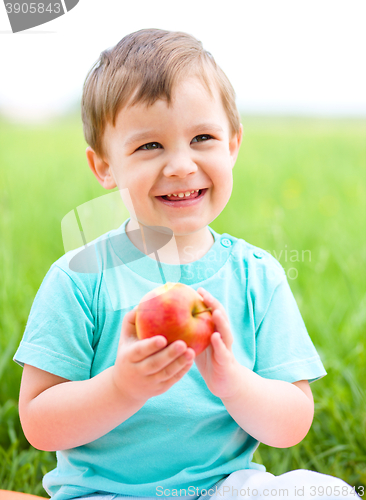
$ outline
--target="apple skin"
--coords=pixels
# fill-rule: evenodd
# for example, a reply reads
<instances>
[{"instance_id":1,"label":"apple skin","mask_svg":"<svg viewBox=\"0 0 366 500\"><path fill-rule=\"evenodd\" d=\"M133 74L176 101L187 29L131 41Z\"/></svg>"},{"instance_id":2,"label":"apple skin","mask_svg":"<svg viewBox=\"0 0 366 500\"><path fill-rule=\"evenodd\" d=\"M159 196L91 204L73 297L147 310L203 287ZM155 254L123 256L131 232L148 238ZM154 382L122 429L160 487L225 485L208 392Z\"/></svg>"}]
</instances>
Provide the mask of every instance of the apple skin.
<instances>
[{"instance_id":1,"label":"apple skin","mask_svg":"<svg viewBox=\"0 0 366 500\"><path fill-rule=\"evenodd\" d=\"M181 283L171 283L169 282L147 293L141 300L136 311L136 319L135 323L137 335L139 339L149 338L160 334L166 338L169 344L177 340L182 340L186 342L187 346L193 348L197 356L206 349L210 343L210 339L215 330L215 326L213 321L211 312L207 311L197 314L199 311L204 311L207 307L202 300L200 295L193 288Z\"/></svg>"}]
</instances>

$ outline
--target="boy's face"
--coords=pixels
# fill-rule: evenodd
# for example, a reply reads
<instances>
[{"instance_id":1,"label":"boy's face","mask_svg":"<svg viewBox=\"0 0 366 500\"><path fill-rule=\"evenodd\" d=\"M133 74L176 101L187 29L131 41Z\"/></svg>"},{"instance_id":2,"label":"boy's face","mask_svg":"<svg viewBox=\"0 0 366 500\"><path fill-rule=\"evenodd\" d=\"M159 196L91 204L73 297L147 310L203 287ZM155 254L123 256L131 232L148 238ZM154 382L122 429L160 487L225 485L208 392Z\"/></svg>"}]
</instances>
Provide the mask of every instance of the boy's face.
<instances>
[{"instance_id":1,"label":"boy's face","mask_svg":"<svg viewBox=\"0 0 366 500\"><path fill-rule=\"evenodd\" d=\"M119 189L128 189L137 219L141 224L149 226L163 226L171 229L175 235L186 235L203 229L221 213L230 198L233 183L232 171L242 139L242 125L239 134L230 139L229 123L217 89L213 88L214 100L197 77L192 77L176 85L171 106L167 106L166 100L160 99L150 106L139 104L132 107L122 109L117 115L115 128L109 123L105 129L104 142L108 157L103 160L97 157L91 148L87 149L88 163L101 185L108 189L118 186ZM166 196L181 193L185 196L170 197L177 201L169 201ZM196 192L188 198L185 194L199 189L199 197Z\"/></svg>"}]
</instances>

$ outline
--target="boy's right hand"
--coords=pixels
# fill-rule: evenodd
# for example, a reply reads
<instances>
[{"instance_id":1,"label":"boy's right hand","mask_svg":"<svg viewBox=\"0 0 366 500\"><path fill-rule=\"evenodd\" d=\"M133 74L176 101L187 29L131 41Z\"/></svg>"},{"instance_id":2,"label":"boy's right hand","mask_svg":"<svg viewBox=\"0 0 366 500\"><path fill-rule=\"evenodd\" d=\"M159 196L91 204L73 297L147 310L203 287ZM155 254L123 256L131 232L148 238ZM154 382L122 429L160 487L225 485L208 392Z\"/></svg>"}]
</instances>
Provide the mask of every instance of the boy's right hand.
<instances>
[{"instance_id":1,"label":"boy's right hand","mask_svg":"<svg viewBox=\"0 0 366 500\"><path fill-rule=\"evenodd\" d=\"M121 393L130 399L143 404L150 398L164 393L187 373L192 365L195 357L195 352L192 348L188 348L184 341L178 340L167 346L167 339L161 335L141 340L137 339L135 323L136 307L125 315L122 326L116 361L113 370L113 379L116 386Z\"/></svg>"}]
</instances>

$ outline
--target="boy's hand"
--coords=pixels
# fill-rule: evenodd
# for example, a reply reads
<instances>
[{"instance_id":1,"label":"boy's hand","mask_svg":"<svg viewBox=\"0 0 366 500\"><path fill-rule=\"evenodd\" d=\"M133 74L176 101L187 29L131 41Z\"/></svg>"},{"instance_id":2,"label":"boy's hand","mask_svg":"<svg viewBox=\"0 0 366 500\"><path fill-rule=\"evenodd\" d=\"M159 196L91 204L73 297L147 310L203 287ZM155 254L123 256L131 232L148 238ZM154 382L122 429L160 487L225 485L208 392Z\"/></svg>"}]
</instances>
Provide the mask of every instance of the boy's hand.
<instances>
[{"instance_id":1,"label":"boy's hand","mask_svg":"<svg viewBox=\"0 0 366 500\"><path fill-rule=\"evenodd\" d=\"M195 353L192 348L188 348L185 342L181 340L176 341L167 346L167 339L161 335L141 340L137 338L135 325L136 307L125 315L122 326L116 361L114 367L113 379L118 389L126 396L132 400L145 403L150 398L164 393L187 373L193 363Z\"/></svg>"},{"instance_id":2,"label":"boy's hand","mask_svg":"<svg viewBox=\"0 0 366 500\"><path fill-rule=\"evenodd\" d=\"M210 391L216 396L220 398L229 398L235 395L239 388L240 380L238 367L240 366L233 354L231 348L233 341L228 318L225 310L221 303L208 292L204 288L200 287L197 291L202 297L203 301L207 306L212 308L212 316L215 324L216 330L211 337L211 343L203 352L196 356L195 362Z\"/></svg>"}]
</instances>

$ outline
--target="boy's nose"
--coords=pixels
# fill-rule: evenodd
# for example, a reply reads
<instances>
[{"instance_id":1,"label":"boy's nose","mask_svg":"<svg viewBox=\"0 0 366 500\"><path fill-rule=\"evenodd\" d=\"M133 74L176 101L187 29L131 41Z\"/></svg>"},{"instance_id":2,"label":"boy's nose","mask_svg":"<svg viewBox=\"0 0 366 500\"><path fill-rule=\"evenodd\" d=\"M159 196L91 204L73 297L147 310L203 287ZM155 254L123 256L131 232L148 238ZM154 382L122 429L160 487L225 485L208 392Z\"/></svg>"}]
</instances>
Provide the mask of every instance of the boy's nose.
<instances>
[{"instance_id":1,"label":"boy's nose","mask_svg":"<svg viewBox=\"0 0 366 500\"><path fill-rule=\"evenodd\" d=\"M195 162L193 162L191 158L187 155L182 154L178 154L173 156L169 159L164 167L163 171L164 175L168 177L173 176L184 177L192 173L197 172L198 168Z\"/></svg>"}]
</instances>

